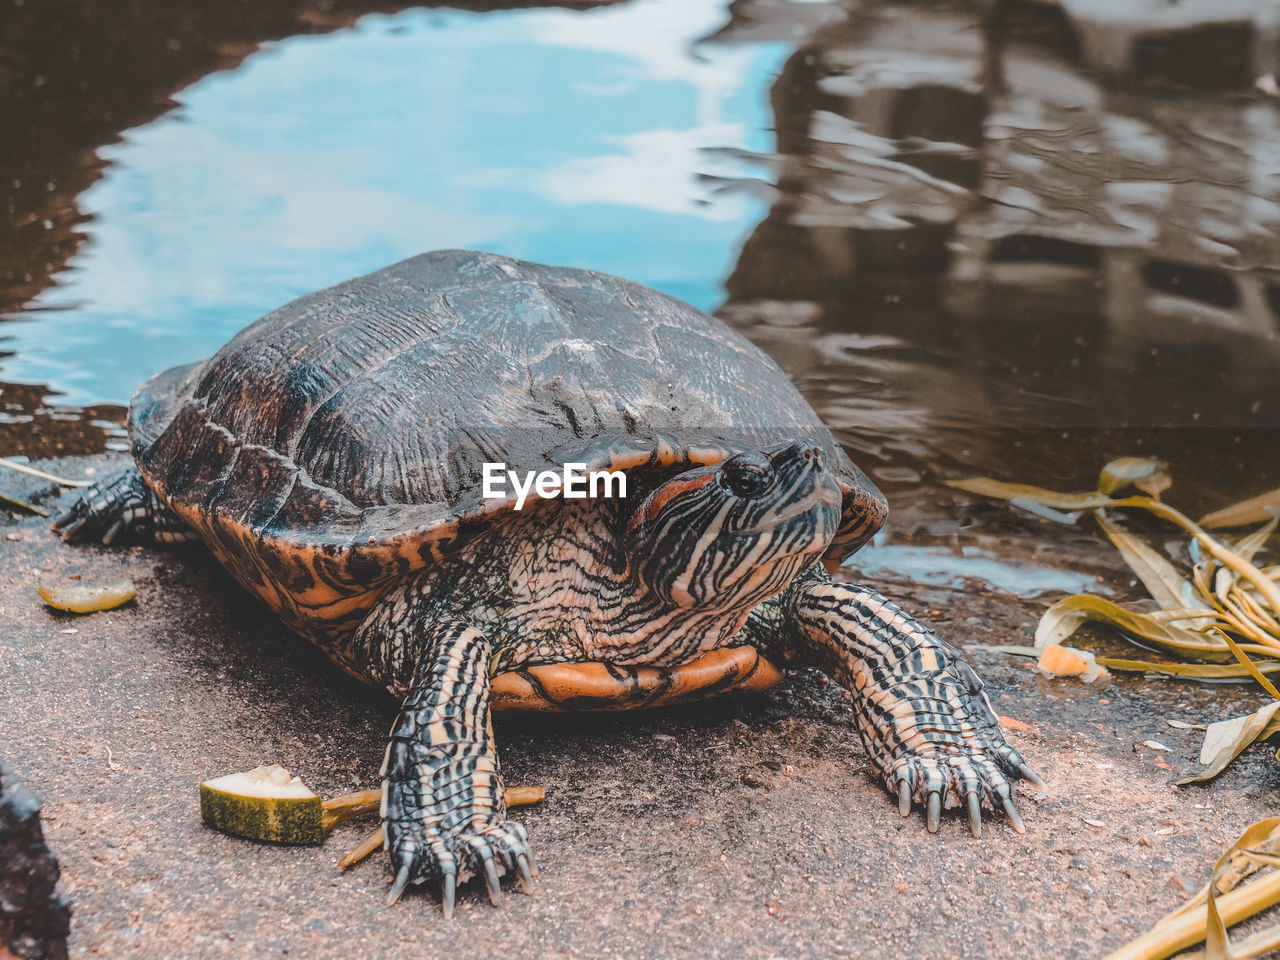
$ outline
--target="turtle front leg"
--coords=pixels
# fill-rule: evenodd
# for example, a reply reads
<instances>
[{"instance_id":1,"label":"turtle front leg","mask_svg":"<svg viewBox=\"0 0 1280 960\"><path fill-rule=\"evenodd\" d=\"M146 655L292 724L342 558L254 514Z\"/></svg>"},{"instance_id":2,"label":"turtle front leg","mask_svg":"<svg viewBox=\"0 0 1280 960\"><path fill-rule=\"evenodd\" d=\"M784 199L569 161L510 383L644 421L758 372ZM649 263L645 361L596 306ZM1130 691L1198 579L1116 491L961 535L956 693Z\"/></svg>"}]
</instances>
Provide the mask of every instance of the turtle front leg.
<instances>
[{"instance_id":1,"label":"turtle front leg","mask_svg":"<svg viewBox=\"0 0 1280 960\"><path fill-rule=\"evenodd\" d=\"M501 895L499 877L514 870L525 890L531 883L532 871L525 827L506 820L506 804L490 723L488 662L492 652L483 632L463 622L445 619L420 628L428 634L407 695L393 727L381 774L384 778L380 812L384 822L385 843L395 875L388 902L395 903L409 884L432 879L440 884L445 917L453 915L456 885L483 873L491 902L497 906ZM383 636L393 649L414 649L413 638L393 630ZM388 619L375 615L372 630L389 626ZM412 631L414 627L401 621L396 627ZM394 623L397 604L387 611Z\"/></svg>"},{"instance_id":2,"label":"turtle front leg","mask_svg":"<svg viewBox=\"0 0 1280 960\"><path fill-rule=\"evenodd\" d=\"M909 815L913 800L925 804L928 831L937 832L941 809L965 805L974 837L981 836L981 808L1003 809L1017 833L1025 831L1012 799L1011 780L1022 778L1040 786L1041 782L1004 738L981 681L956 650L885 597L865 587L833 580L817 567L794 589L788 608L802 648L826 672L853 693L858 730L872 764L899 801L900 813Z\"/></svg>"},{"instance_id":3,"label":"turtle front leg","mask_svg":"<svg viewBox=\"0 0 1280 960\"><path fill-rule=\"evenodd\" d=\"M196 535L151 489L143 480L136 467L131 466L90 486L73 506L53 522L51 529L68 542L97 541L109 546L117 541L169 543L182 542L195 539Z\"/></svg>"}]
</instances>

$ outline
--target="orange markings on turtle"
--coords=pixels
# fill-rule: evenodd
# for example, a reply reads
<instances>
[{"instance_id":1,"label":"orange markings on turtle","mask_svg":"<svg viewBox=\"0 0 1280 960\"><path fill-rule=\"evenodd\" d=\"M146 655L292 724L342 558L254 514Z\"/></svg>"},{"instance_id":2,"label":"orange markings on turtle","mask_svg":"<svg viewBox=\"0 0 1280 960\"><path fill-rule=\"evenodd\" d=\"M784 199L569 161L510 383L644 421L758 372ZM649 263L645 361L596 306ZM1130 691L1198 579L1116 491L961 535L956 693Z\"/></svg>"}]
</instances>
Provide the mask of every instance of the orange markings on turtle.
<instances>
[{"instance_id":1,"label":"orange markings on turtle","mask_svg":"<svg viewBox=\"0 0 1280 960\"><path fill-rule=\"evenodd\" d=\"M493 710L518 710L548 712L592 710L624 710L705 699L731 690L757 692L769 689L780 681L783 673L750 645L715 649L686 664L674 667L620 666L598 662L547 664L496 675L491 682L491 705Z\"/></svg>"},{"instance_id":2,"label":"orange markings on turtle","mask_svg":"<svg viewBox=\"0 0 1280 960\"><path fill-rule=\"evenodd\" d=\"M628 532L633 531L640 525L660 513L667 503L675 497L706 485L716 479L714 472L703 475L686 480L673 480L666 483L648 499L632 518L628 525Z\"/></svg>"}]
</instances>

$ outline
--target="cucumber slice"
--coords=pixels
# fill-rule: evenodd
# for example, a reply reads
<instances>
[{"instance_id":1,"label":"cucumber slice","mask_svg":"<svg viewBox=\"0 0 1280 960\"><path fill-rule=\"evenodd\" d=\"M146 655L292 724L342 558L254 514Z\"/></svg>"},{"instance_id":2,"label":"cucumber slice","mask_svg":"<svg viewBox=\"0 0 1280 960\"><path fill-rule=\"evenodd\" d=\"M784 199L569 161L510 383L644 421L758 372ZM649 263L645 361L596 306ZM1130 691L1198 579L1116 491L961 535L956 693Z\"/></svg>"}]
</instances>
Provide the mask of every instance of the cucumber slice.
<instances>
[{"instance_id":1,"label":"cucumber slice","mask_svg":"<svg viewBox=\"0 0 1280 960\"><path fill-rule=\"evenodd\" d=\"M277 763L205 781L200 786L201 817L205 825L229 834L255 840L296 845L319 845L324 839L322 799Z\"/></svg>"}]
</instances>

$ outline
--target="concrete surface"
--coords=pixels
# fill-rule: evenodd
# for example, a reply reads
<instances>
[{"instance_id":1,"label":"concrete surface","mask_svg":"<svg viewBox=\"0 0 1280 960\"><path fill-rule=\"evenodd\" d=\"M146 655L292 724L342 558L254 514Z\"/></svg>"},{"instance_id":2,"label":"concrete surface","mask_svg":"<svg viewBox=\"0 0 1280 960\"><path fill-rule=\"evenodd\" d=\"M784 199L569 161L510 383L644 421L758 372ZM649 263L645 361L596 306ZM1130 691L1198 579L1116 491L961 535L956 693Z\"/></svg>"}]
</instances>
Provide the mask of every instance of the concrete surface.
<instances>
[{"instance_id":1,"label":"concrete surface","mask_svg":"<svg viewBox=\"0 0 1280 960\"><path fill-rule=\"evenodd\" d=\"M1199 734L1168 728L1166 716L1198 721L1253 707L1260 699L1238 685L1213 691L1159 681L1128 680L1093 686L1039 678L1023 660L974 649L969 654L1000 713L1030 726L1009 736L1052 788L1048 796L1020 787L1025 837L998 823L974 841L961 815L946 816L939 835L928 835L919 812L907 821L868 772L841 690L814 674L797 675L771 695L640 714L544 719L503 715L496 724L508 784L543 784L547 801L515 813L528 827L541 872L533 897L510 893L495 910L473 884L461 892L457 919L444 922L432 892L419 887L392 909L383 905L389 875L380 855L342 876L334 862L374 825L343 826L322 848L279 848L232 839L201 827L196 786L204 778L278 760L326 796L373 785L396 704L348 679L257 607L201 549L105 549L65 546L38 520L0 513L0 752L39 797L73 905L71 955L121 957L769 957L1083 958L1100 956L1142 930L1198 886L1212 861L1245 825L1275 810L1271 751L1254 750L1212 788L1173 788L1171 782L1194 764ZM959 645L1024 642L1047 598L1022 600L969 584L962 590L895 584L885 588ZM138 600L125 608L83 617L54 614L37 600L35 587L78 573L86 585L129 575L138 583ZM1105 566L1114 561L1078 533L1049 529L1060 562ZM0 489L54 505L46 484L4 475ZM57 463L69 477L109 468L109 457ZM1137 747L1150 738L1170 746L1168 753Z\"/></svg>"}]
</instances>

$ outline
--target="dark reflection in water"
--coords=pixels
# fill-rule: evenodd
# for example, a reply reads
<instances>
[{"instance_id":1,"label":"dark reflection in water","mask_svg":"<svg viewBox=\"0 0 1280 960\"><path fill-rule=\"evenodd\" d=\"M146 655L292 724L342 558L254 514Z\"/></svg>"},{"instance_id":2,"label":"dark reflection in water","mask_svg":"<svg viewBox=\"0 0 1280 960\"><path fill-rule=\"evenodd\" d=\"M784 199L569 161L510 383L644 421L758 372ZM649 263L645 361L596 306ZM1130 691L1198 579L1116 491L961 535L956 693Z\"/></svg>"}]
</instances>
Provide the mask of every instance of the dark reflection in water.
<instances>
[{"instance_id":1,"label":"dark reflection in water","mask_svg":"<svg viewBox=\"0 0 1280 960\"><path fill-rule=\"evenodd\" d=\"M1264 0L1085 0L835 4L764 0L639 0L594 10L402 11L275 2L212 15L196 4L97 6L80 20L31 5L0 24L0 123L22 133L0 157L0 190L9 190L9 216L0 235L0 300L14 309L0 333L0 376L50 386L67 403L121 402L151 370L208 354L241 325L291 297L431 247L462 246L616 272L714 309L777 357L856 456L892 494L972 471L1066 487L1086 484L1107 456L1146 452L1172 458L1183 502L1214 504L1280 483L1277 370L1280 365L1280 108L1253 84L1276 68L1276 11ZM5 453L100 448L102 411L58 413L37 389L4 388L0 401Z\"/></svg>"},{"instance_id":2,"label":"dark reflection in water","mask_svg":"<svg viewBox=\"0 0 1280 960\"><path fill-rule=\"evenodd\" d=\"M1235 87L1256 60L1252 21L1233 24L1236 47L1201 26L1156 38L1137 31L1096 36L1055 9L998 5L985 33L972 7L899 4L822 26L790 58L772 92L782 159L778 201L746 244L728 287L726 314L774 353L862 460L889 487L943 474L981 472L1062 486L1087 486L1104 459L1131 451L1172 458L1183 498L1208 503L1276 480L1277 372L1280 367L1280 115L1275 102ZM1192 33L1221 55L1213 92L1171 89L1172 81L1204 78L1179 72L1178 51ZM1130 70L1122 77L1100 78L1080 68L1081 61L1116 67L1127 39ZM1063 4L1099 14L1101 4Z\"/></svg>"}]
</instances>

